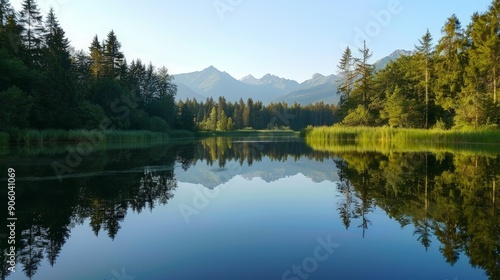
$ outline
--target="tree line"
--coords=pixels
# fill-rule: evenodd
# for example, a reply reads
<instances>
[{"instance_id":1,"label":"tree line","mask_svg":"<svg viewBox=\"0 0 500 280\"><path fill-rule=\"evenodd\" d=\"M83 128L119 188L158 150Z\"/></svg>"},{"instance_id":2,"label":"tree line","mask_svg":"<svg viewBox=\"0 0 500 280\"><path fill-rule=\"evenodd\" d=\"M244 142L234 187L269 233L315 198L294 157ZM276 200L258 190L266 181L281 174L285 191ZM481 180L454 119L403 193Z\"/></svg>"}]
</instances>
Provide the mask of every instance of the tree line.
<instances>
[{"instance_id":1,"label":"tree line","mask_svg":"<svg viewBox=\"0 0 500 280\"><path fill-rule=\"evenodd\" d=\"M442 36L435 46L429 30L422 36L411 55L405 55L390 63L383 70L375 71L374 66L368 62L372 54L366 44L359 50L361 57L355 57L348 46L344 51L338 67L342 80L337 92L341 95L339 117L344 125L355 126L383 126L417 128L432 128L497 127L500 123L500 106L498 100L498 85L500 62L500 0L494 0L485 13L473 13L470 24L464 29L456 15L449 16L442 29Z\"/></svg>"},{"instance_id":2,"label":"tree line","mask_svg":"<svg viewBox=\"0 0 500 280\"><path fill-rule=\"evenodd\" d=\"M52 8L44 18L34 0L24 0L20 11L15 11L7 0L0 0L0 67L2 74L0 78L0 98L2 102L2 109L0 113L0 131L13 132L21 129L94 129L101 126L103 121L110 123L109 127L115 129L165 131L179 127L178 118L178 109L175 103L176 87L172 82L173 78L165 67L157 68L150 63L145 65L139 58L128 63L121 49L121 44L112 29L102 41L96 34L87 51L75 51L71 46Z\"/></svg>"},{"instance_id":3,"label":"tree line","mask_svg":"<svg viewBox=\"0 0 500 280\"><path fill-rule=\"evenodd\" d=\"M24 129L95 129L101 127L123 130L145 130L166 132L172 129L198 130L229 130L250 127L258 129L266 128L287 127L297 129L312 125L333 124L334 118L334 105L320 104L303 107L297 104L290 107L285 103L273 104L265 106L259 101L248 100L231 103L220 97L218 104L211 99L201 102L190 100L175 102L176 86L166 67L157 68L151 63L147 64L138 59L127 62L116 33L112 29L103 39L95 35L87 51L73 49L53 10L43 17L35 0L23 0L21 11L15 11L7 0L0 0L0 68L2 72L0 79L0 97L2 104L0 115L0 131L14 134Z\"/></svg>"},{"instance_id":4,"label":"tree line","mask_svg":"<svg viewBox=\"0 0 500 280\"><path fill-rule=\"evenodd\" d=\"M313 105L302 106L297 103L290 106L285 102L273 103L265 105L260 101L255 101L249 97L246 102L241 99L235 102L228 101L223 97L219 97L218 102L214 101L213 98L208 98L204 101L199 102L195 99L188 99L184 102L180 101L178 105L181 109L182 123L187 126L193 126L196 130L211 131L228 131L238 129L250 128L257 129L288 129L299 130L310 125L318 126L323 125L332 125L336 120L336 106L319 102Z\"/></svg>"},{"instance_id":5,"label":"tree line","mask_svg":"<svg viewBox=\"0 0 500 280\"><path fill-rule=\"evenodd\" d=\"M3 74L0 78L0 97L2 104L0 115L0 131L11 133L24 129L93 129L105 126L112 129L131 130L146 130L166 132L172 129L201 130L229 130L246 128L263 129L286 128L298 130L310 125L329 125L339 122L345 125L385 126L422 128L481 127L497 127L500 122L500 114L497 90L500 62L500 0L495 0L485 13L474 13L471 23L464 29L456 15L449 17L442 30L443 35L435 46L429 30L423 35L413 54L402 56L378 72L369 61L372 53L365 44L360 51L360 57L355 57L349 46L344 52L338 67L342 79L337 91L341 96L339 106L321 103L302 106L298 104L274 103L266 105L252 99L227 102L222 96L217 102L210 98L204 101L188 100L175 102L176 86L166 68L144 63L139 59L127 62L116 33L112 30L102 39L95 35L86 51L73 49L53 10L43 17L35 0L23 0L21 11L15 11L7 0L0 0L0 68Z\"/></svg>"}]
</instances>

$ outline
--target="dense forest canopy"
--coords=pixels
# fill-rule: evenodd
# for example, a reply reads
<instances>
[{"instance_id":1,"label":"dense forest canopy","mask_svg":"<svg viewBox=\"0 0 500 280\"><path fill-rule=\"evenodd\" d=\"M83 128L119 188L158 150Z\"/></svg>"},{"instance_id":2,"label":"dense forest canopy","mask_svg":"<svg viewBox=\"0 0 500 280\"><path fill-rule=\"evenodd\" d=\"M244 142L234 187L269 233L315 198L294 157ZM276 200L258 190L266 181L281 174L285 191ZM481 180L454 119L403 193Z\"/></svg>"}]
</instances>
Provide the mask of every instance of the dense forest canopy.
<instances>
[{"instance_id":1,"label":"dense forest canopy","mask_svg":"<svg viewBox=\"0 0 500 280\"><path fill-rule=\"evenodd\" d=\"M120 129L165 131L176 126L176 105L174 100L176 89L166 68L157 68L138 60L127 63L116 34L111 30L102 41L96 34L87 51L74 51L70 46L69 41L53 10L44 17L34 0L23 0L21 11L14 11L8 0L0 0L0 67L2 74L0 81L0 93L5 107L0 114L0 130L10 132L20 129L30 128L39 129L95 129L107 122L110 128Z\"/></svg>"},{"instance_id":2,"label":"dense forest canopy","mask_svg":"<svg viewBox=\"0 0 500 280\"><path fill-rule=\"evenodd\" d=\"M498 83L500 63L500 0L494 0L486 12L473 14L469 25L464 29L456 15L449 16L442 29L442 36L435 46L431 34L427 31L418 42L412 55L403 56L389 64L386 68L376 72L368 61L372 53L365 44L360 51L360 57L354 57L350 48L346 48L339 63L338 68L343 80L337 91L341 94L340 112L343 125L384 126L418 128L431 128L497 127L500 123L500 106L498 100Z\"/></svg>"},{"instance_id":3,"label":"dense forest canopy","mask_svg":"<svg viewBox=\"0 0 500 280\"><path fill-rule=\"evenodd\" d=\"M145 130L167 132L172 129L199 130L230 130L250 127L256 129L291 128L297 130L310 126L339 124L352 125L427 128L497 127L500 122L500 114L497 89L500 64L500 0L494 0L486 12L473 14L469 25L465 29L454 14L446 20L436 44L428 30L419 40L412 55L406 55L388 64L387 68L377 71L369 62L372 54L366 43L360 51L360 56L356 58L356 51L346 48L338 67L342 80L337 93L342 97L338 105L320 103L303 106L297 104L275 103L264 105L260 101L251 99L226 101L224 97L218 99L175 101L176 87L167 69L137 59L129 62L121 50L121 44L113 29L104 37L95 36L86 50L74 51L53 10L43 16L34 0L23 0L21 11L15 11L7 0L0 0L0 97L3 101L0 113L0 132L14 133L24 129L94 129Z\"/></svg>"},{"instance_id":4,"label":"dense forest canopy","mask_svg":"<svg viewBox=\"0 0 500 280\"><path fill-rule=\"evenodd\" d=\"M15 11L7 0L0 0L0 67L2 74L0 78L0 96L4 102L0 114L0 131L14 133L20 129L95 129L99 128L127 130L146 130L166 132L172 129L232 130L246 127L261 128L271 128L286 126L297 129L309 125L331 124L334 120L334 105L319 104L302 108L298 105L289 108L287 104L273 104L264 107L261 102L250 99L226 103L225 98L220 98L217 104L211 98L201 102L194 100L175 102L176 86L173 82L173 78L165 67L157 68L152 63L146 64L139 59L128 62L123 52L117 35L112 29L103 39L95 35L87 50L74 51L53 10L45 16L41 14L35 0L23 0L21 11ZM289 113L298 118L286 117Z\"/></svg>"}]
</instances>

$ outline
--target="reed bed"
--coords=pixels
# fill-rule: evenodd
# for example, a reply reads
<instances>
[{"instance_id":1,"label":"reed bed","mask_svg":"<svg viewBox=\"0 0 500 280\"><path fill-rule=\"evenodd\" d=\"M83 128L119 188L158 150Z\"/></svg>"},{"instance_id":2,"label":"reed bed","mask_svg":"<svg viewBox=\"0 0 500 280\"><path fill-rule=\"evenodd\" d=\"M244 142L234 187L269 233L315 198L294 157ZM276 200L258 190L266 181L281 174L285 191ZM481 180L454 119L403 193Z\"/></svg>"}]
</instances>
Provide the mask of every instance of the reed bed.
<instances>
[{"instance_id":1,"label":"reed bed","mask_svg":"<svg viewBox=\"0 0 500 280\"><path fill-rule=\"evenodd\" d=\"M447 130L433 129L429 130L417 129L398 129L387 127L354 127L334 126L332 127L309 127L303 133L307 142L313 149L326 151L355 150L376 151L386 153L393 151L419 152L424 151L460 151L465 152L482 151L488 153L500 153L500 130Z\"/></svg>"},{"instance_id":2,"label":"reed bed","mask_svg":"<svg viewBox=\"0 0 500 280\"><path fill-rule=\"evenodd\" d=\"M36 145L41 146L59 144L78 143L87 141L94 144L105 143L129 143L152 142L161 142L170 139L169 134L149 131L121 131L111 130L107 131L91 130L23 130L12 134L10 138L5 142L20 145L31 146Z\"/></svg>"}]
</instances>

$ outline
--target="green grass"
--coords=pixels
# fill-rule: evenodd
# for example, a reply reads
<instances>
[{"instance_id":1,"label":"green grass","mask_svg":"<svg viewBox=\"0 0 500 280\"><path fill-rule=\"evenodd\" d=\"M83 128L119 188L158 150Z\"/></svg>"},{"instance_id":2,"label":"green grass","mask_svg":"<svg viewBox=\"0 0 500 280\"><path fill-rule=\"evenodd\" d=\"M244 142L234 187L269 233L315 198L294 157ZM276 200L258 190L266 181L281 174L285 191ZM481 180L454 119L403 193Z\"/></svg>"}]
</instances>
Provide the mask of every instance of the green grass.
<instances>
[{"instance_id":1,"label":"green grass","mask_svg":"<svg viewBox=\"0 0 500 280\"><path fill-rule=\"evenodd\" d=\"M217 136L231 136L235 137L248 136L298 136L300 133L292 130L261 130L245 129L240 130L228 131L206 131L198 132L197 135L202 137Z\"/></svg>"},{"instance_id":2,"label":"green grass","mask_svg":"<svg viewBox=\"0 0 500 280\"><path fill-rule=\"evenodd\" d=\"M500 153L500 130L447 130L433 129L429 130L419 129L397 129L386 127L355 127L333 126L331 127L310 127L301 133L306 139L307 144L317 150L329 151L352 150L376 151L387 153L394 151L419 152L420 151L460 151L465 152L482 151L488 153Z\"/></svg>"},{"instance_id":3,"label":"green grass","mask_svg":"<svg viewBox=\"0 0 500 280\"><path fill-rule=\"evenodd\" d=\"M109 149L116 147L145 147L153 145L175 141L182 141L192 139L196 136L194 132L182 130L174 130L167 133L144 131L125 131L111 130L107 131L91 130L18 130L10 133L0 132L0 155L5 155L12 151L16 151L25 154L55 154L65 151L65 146L76 147L82 144L91 144L93 150Z\"/></svg>"},{"instance_id":4,"label":"green grass","mask_svg":"<svg viewBox=\"0 0 500 280\"><path fill-rule=\"evenodd\" d=\"M500 144L500 130L448 130L432 129L428 130L420 129L399 129L387 127L351 127L337 126L327 127L326 126L313 128L310 127L305 130L305 136L309 139L323 139L327 141L333 140L350 141L354 141L358 143L368 143L373 142L377 143L398 142L427 143L465 143Z\"/></svg>"},{"instance_id":5,"label":"green grass","mask_svg":"<svg viewBox=\"0 0 500 280\"><path fill-rule=\"evenodd\" d=\"M108 131L90 130L23 130L10 135L10 143L18 145L28 145L26 146L38 145L42 146L55 144L78 143L84 141L89 141L93 143L125 143L154 142L159 142L168 140L170 138L169 134L149 131L120 131L112 130Z\"/></svg>"}]
</instances>

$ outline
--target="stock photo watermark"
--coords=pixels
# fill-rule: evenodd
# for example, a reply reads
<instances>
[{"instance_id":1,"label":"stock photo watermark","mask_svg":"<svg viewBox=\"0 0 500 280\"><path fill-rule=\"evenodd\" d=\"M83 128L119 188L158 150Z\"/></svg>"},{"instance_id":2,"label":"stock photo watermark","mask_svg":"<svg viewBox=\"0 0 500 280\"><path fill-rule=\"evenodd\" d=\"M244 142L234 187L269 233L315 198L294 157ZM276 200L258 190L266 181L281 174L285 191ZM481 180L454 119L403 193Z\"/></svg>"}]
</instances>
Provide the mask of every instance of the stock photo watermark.
<instances>
[{"instance_id":1,"label":"stock photo watermark","mask_svg":"<svg viewBox=\"0 0 500 280\"><path fill-rule=\"evenodd\" d=\"M183 203L179 205L178 209L186 224L190 223L192 217L198 215L209 206L211 201L219 196L221 191L227 188L227 183L212 190L206 188L201 191L195 188L192 189L194 195L190 204ZM267 127L273 127L279 119L283 124L288 125L290 124L290 120L294 118L295 116L291 114L284 113L278 110L273 111L274 115ZM264 151L264 145L257 142L249 142L249 154L253 156ZM219 177L222 179L230 179L231 174L238 174L242 169L242 165L236 165L231 168L231 172L227 171Z\"/></svg>"},{"instance_id":2,"label":"stock photo watermark","mask_svg":"<svg viewBox=\"0 0 500 280\"><path fill-rule=\"evenodd\" d=\"M231 13L232 12L245 1L243 0L216 0L212 2L214 8L220 20L220 21L224 21L227 13Z\"/></svg>"},{"instance_id":3,"label":"stock photo watermark","mask_svg":"<svg viewBox=\"0 0 500 280\"><path fill-rule=\"evenodd\" d=\"M210 205L211 201L215 199L220 195L221 191L225 190L228 186L227 183L217 187L213 189L209 189L204 187L203 192L196 188L191 188L194 195L190 204L182 203L178 208L186 224L190 224L192 216L197 216ZM229 170L225 170L224 174L220 176L221 180L222 181L231 179L231 174L238 174L242 169L242 165L235 165ZM254 154L263 151L264 146L257 143L250 143L251 145L249 153Z\"/></svg>"},{"instance_id":4,"label":"stock photo watermark","mask_svg":"<svg viewBox=\"0 0 500 280\"><path fill-rule=\"evenodd\" d=\"M223 189L227 187L227 185L223 185L215 188L212 190L205 187L202 192L196 188L192 188L194 195L190 204L182 203L178 208L186 224L189 224L191 220L190 220L193 215L195 216L200 214L202 210L206 209L210 205L210 201L218 197L221 191L221 187Z\"/></svg>"},{"instance_id":5,"label":"stock photo watermark","mask_svg":"<svg viewBox=\"0 0 500 280\"><path fill-rule=\"evenodd\" d=\"M355 26L353 30L354 34L351 44L344 42L340 45L342 52L347 46L352 45L359 49L363 48L364 42L369 43L374 39L382 34L385 28L387 28L395 17L400 14L404 11L404 7L400 0L390 0L387 4L385 8L377 11L372 10L370 13L370 20L365 23L363 27Z\"/></svg>"},{"instance_id":6,"label":"stock photo watermark","mask_svg":"<svg viewBox=\"0 0 500 280\"><path fill-rule=\"evenodd\" d=\"M136 277L127 274L125 268L122 268L120 272L120 273L115 269L114 268L111 272L113 275L115 277L110 279L112 280L134 280Z\"/></svg>"},{"instance_id":7,"label":"stock photo watermark","mask_svg":"<svg viewBox=\"0 0 500 280\"><path fill-rule=\"evenodd\" d=\"M324 262L329 259L334 252L334 250L342 246L338 243L332 242L330 234L325 239L319 236L316 240L318 244L313 251L311 256L304 258L298 265L296 264L292 265L290 269L286 270L282 275L282 280L302 280L309 279L312 274L318 270L320 263Z\"/></svg>"},{"instance_id":8,"label":"stock photo watermark","mask_svg":"<svg viewBox=\"0 0 500 280\"><path fill-rule=\"evenodd\" d=\"M48 13L50 11L48 10L47 10L43 7L48 7L48 9L53 8L56 13L60 14L63 7L67 5L67 4L71 2L70 0L40 0L41 6L41 10L44 14L44 15Z\"/></svg>"},{"instance_id":9,"label":"stock photo watermark","mask_svg":"<svg viewBox=\"0 0 500 280\"><path fill-rule=\"evenodd\" d=\"M64 162L58 161L53 161L51 165L59 181L62 182L65 174L70 174L82 163L84 158L90 155L94 150L96 146L104 140L106 131L114 128L113 120L108 117L102 119L97 129L92 130L85 134L87 139L77 143L76 147L68 146L64 147L68 153L65 158ZM131 99L131 97L123 96L124 97L114 100L110 105L111 111L116 114L115 121L122 120L128 118L131 109L138 107Z\"/></svg>"},{"instance_id":10,"label":"stock photo watermark","mask_svg":"<svg viewBox=\"0 0 500 280\"><path fill-rule=\"evenodd\" d=\"M16 220L17 222L16 213L16 172L14 168L8 168L7 172L8 176L7 182L8 194L8 200L7 207L8 215L7 219L8 239L7 243L10 245L7 251L7 262L8 266L7 269L11 272L15 272L16 264L16 234Z\"/></svg>"}]
</instances>

